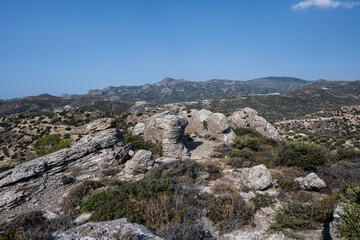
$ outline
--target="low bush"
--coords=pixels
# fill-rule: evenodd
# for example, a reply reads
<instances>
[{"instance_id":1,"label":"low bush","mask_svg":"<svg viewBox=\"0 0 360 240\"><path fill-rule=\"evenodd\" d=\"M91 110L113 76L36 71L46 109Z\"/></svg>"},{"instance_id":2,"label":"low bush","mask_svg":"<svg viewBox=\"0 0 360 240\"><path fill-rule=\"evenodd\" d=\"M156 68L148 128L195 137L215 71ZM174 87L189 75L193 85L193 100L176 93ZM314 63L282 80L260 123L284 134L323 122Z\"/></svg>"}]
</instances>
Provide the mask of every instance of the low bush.
<instances>
[{"instance_id":1,"label":"low bush","mask_svg":"<svg viewBox=\"0 0 360 240\"><path fill-rule=\"evenodd\" d=\"M298 167L302 168L307 171L315 171L316 167L324 164L328 161L328 157L329 151L321 146L316 146L299 142L285 142L278 147L277 152L277 156L275 159L275 164L282 166L291 166Z\"/></svg>"},{"instance_id":2,"label":"low bush","mask_svg":"<svg viewBox=\"0 0 360 240\"><path fill-rule=\"evenodd\" d=\"M194 225L190 223L185 223L183 224L175 224L158 231L155 233L161 237L168 240L177 240L181 239L192 240L215 240L216 238L212 236L210 232L206 231L201 225Z\"/></svg>"},{"instance_id":3,"label":"low bush","mask_svg":"<svg viewBox=\"0 0 360 240\"><path fill-rule=\"evenodd\" d=\"M30 212L27 212L20 214L10 221L0 226L0 240L13 240L32 239L45 240L52 239L52 232L59 231L67 229L71 227L73 223L72 222L73 216L66 214L54 219L48 220L43 217L43 213L39 211L34 211Z\"/></svg>"},{"instance_id":4,"label":"low bush","mask_svg":"<svg viewBox=\"0 0 360 240\"><path fill-rule=\"evenodd\" d=\"M317 167L316 174L326 182L327 187L330 191L342 188L342 186L349 184L360 184L360 163L359 159L355 159L351 160L342 160L334 163L330 163Z\"/></svg>"},{"instance_id":5,"label":"low bush","mask_svg":"<svg viewBox=\"0 0 360 240\"><path fill-rule=\"evenodd\" d=\"M234 142L233 146L241 150L241 149L248 148L252 150L257 151L259 148L260 143L258 138L253 137L249 136L245 135L247 136L236 137Z\"/></svg>"},{"instance_id":6,"label":"low bush","mask_svg":"<svg viewBox=\"0 0 360 240\"><path fill-rule=\"evenodd\" d=\"M86 181L76 186L71 189L69 195L64 199L62 203L62 207L65 212L68 212L74 210L75 208L81 204L82 200L91 194L94 190L99 188L102 186L101 182L95 181Z\"/></svg>"},{"instance_id":7,"label":"low bush","mask_svg":"<svg viewBox=\"0 0 360 240\"><path fill-rule=\"evenodd\" d=\"M183 176L186 176L190 181L196 179L200 171L204 171L205 167L202 165L193 161L185 160L187 161L176 161L159 165L159 166L152 168L146 173L146 178L156 179L163 178L175 178Z\"/></svg>"},{"instance_id":8,"label":"low bush","mask_svg":"<svg viewBox=\"0 0 360 240\"><path fill-rule=\"evenodd\" d=\"M250 223L253 217L254 212L253 208L245 203L245 202L239 194L231 194L220 197L210 197L210 202L207 211L207 216L221 233L230 232Z\"/></svg>"},{"instance_id":9,"label":"low bush","mask_svg":"<svg viewBox=\"0 0 360 240\"><path fill-rule=\"evenodd\" d=\"M315 229L321 226L321 224L332 219L333 208L335 200L330 198L326 198L321 200L317 200L309 203L302 203L298 201L290 202L285 206L277 210L275 217L275 222L270 223L269 232L282 232L287 235L290 231L308 230Z\"/></svg>"},{"instance_id":10,"label":"low bush","mask_svg":"<svg viewBox=\"0 0 360 240\"><path fill-rule=\"evenodd\" d=\"M261 137L261 134L253 129L249 128L234 128L233 130L236 135L236 136L240 137L242 136L249 135L253 137Z\"/></svg>"},{"instance_id":11,"label":"low bush","mask_svg":"<svg viewBox=\"0 0 360 240\"><path fill-rule=\"evenodd\" d=\"M276 201L276 198L274 196L270 196L267 192L266 194L256 194L256 196L255 197L250 199L253 203L255 207L255 210L258 210L265 207L269 207L273 205Z\"/></svg>"},{"instance_id":12,"label":"low bush","mask_svg":"<svg viewBox=\"0 0 360 240\"><path fill-rule=\"evenodd\" d=\"M300 183L290 178L286 177L282 177L278 179L277 183L280 189L281 189L287 192L295 191L300 189Z\"/></svg>"},{"instance_id":13,"label":"low bush","mask_svg":"<svg viewBox=\"0 0 360 240\"><path fill-rule=\"evenodd\" d=\"M346 239L360 239L360 185L354 186L347 185L343 187L338 196L338 200L342 209L341 217L337 226L336 225L336 229L340 235L342 237Z\"/></svg>"},{"instance_id":14,"label":"low bush","mask_svg":"<svg viewBox=\"0 0 360 240\"><path fill-rule=\"evenodd\" d=\"M34 146L34 149L36 153L39 157L46 155L64 148L70 147L71 141L70 143L70 139L62 139L60 134L52 134L54 135L49 135L45 137L42 137L38 139Z\"/></svg>"},{"instance_id":15,"label":"low bush","mask_svg":"<svg viewBox=\"0 0 360 240\"><path fill-rule=\"evenodd\" d=\"M157 180L146 179L134 182L120 181L113 181L109 183L111 187L104 191L94 193L81 203L81 211L89 212L93 213L90 220L95 221L105 221L125 217L131 222L143 224L153 229L160 229L171 224L179 223L192 218L193 208L197 203L198 199L198 194L187 189L186 193L180 189L177 189L170 180L161 179Z\"/></svg>"},{"instance_id":16,"label":"low bush","mask_svg":"<svg viewBox=\"0 0 360 240\"><path fill-rule=\"evenodd\" d=\"M142 149L151 151L154 155L162 156L162 145L160 144L153 144L152 142L148 141L144 141L144 139L142 137L138 136L133 136L130 134L129 134L125 136L124 139L127 144L132 143L134 147L135 150L138 150Z\"/></svg>"},{"instance_id":17,"label":"low bush","mask_svg":"<svg viewBox=\"0 0 360 240\"><path fill-rule=\"evenodd\" d=\"M3 167L0 167L0 173L7 171L15 167L16 166L7 166Z\"/></svg>"},{"instance_id":18,"label":"low bush","mask_svg":"<svg viewBox=\"0 0 360 240\"><path fill-rule=\"evenodd\" d=\"M217 180L211 187L211 189L214 193L215 194L228 194L228 193L232 194L236 192L236 188L230 183L226 181L221 180Z\"/></svg>"}]
</instances>

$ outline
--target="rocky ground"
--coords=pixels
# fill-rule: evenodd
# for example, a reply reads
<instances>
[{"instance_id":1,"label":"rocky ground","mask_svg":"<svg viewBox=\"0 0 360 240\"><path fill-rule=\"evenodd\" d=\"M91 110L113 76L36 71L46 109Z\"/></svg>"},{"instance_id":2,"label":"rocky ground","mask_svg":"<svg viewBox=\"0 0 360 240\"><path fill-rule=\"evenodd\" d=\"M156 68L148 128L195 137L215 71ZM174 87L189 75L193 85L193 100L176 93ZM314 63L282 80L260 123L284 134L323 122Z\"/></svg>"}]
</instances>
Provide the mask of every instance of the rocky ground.
<instances>
[{"instance_id":1,"label":"rocky ground","mask_svg":"<svg viewBox=\"0 0 360 240\"><path fill-rule=\"evenodd\" d=\"M357 173L360 168L358 160L345 160L336 154L336 161L328 160L333 157L316 146L304 145L298 146L293 143L283 143L277 130L253 109L246 108L227 117L221 113L214 113L207 110L189 110L175 114L169 111L156 114L125 116L138 123L126 127L130 134L125 137L117 127L122 128L114 118L101 118L81 127L82 137L68 148L20 164L12 169L0 173L0 239L43 239L47 238L60 239L289 239L293 238L316 239L338 239L335 225L329 225L339 189L346 183L360 183ZM298 158L303 161L300 166L286 160ZM150 147L161 146L160 153L150 152ZM304 151L300 156L288 149L299 148ZM315 151L317 156L310 155ZM302 159L303 155L310 159Z\"/></svg>"}]
</instances>

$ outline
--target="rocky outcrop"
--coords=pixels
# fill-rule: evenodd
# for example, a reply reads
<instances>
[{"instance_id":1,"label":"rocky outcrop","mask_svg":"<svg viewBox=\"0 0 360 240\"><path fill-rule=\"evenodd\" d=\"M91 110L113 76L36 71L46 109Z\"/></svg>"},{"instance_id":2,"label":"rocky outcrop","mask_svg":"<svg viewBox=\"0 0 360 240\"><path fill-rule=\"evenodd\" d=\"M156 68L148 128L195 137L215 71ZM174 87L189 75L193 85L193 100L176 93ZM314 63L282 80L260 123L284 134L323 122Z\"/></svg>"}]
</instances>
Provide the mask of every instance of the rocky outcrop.
<instances>
[{"instance_id":1,"label":"rocky outcrop","mask_svg":"<svg viewBox=\"0 0 360 240\"><path fill-rule=\"evenodd\" d=\"M193 110L188 114L186 114L189 123L185 130L188 135L195 134L200 137L207 137L212 138L227 144L231 144L235 138L235 134L231 129L229 125L228 121L225 115L221 113L213 113L207 110L203 109L199 111L197 110Z\"/></svg>"},{"instance_id":2,"label":"rocky outcrop","mask_svg":"<svg viewBox=\"0 0 360 240\"><path fill-rule=\"evenodd\" d=\"M185 145L185 139L184 134L185 128L188 123L186 119L180 116L173 115L166 111L165 112L157 114L149 118L145 123L144 138L146 141L150 141L156 144L162 143L163 153L163 157L177 158L181 159L189 156L188 150Z\"/></svg>"},{"instance_id":3,"label":"rocky outcrop","mask_svg":"<svg viewBox=\"0 0 360 240\"><path fill-rule=\"evenodd\" d=\"M101 239L105 240L116 239L148 239L159 240L163 239L157 236L150 230L146 227L142 225L134 223L129 223L126 218L122 218L117 220L102 222L90 222L62 232L55 233L53 236L53 240L79 239L85 239L90 240Z\"/></svg>"},{"instance_id":4,"label":"rocky outcrop","mask_svg":"<svg viewBox=\"0 0 360 240\"><path fill-rule=\"evenodd\" d=\"M300 183L300 187L305 190L319 190L326 187L326 186L325 182L321 179L314 173L311 173L309 174L303 178L302 177L298 178L297 178L294 180Z\"/></svg>"},{"instance_id":5,"label":"rocky outcrop","mask_svg":"<svg viewBox=\"0 0 360 240\"><path fill-rule=\"evenodd\" d=\"M87 133L93 133L98 131L102 131L110 128L114 128L115 126L115 119L111 118L101 118L103 119L98 119L86 125L85 128Z\"/></svg>"},{"instance_id":6,"label":"rocky outcrop","mask_svg":"<svg viewBox=\"0 0 360 240\"><path fill-rule=\"evenodd\" d=\"M264 136L275 140L279 140L279 134L277 130L268 122L262 117L258 116L258 112L253 109L247 107L240 111L234 112L228 119L234 127L247 128L245 127L251 128L257 131Z\"/></svg>"},{"instance_id":7,"label":"rocky outcrop","mask_svg":"<svg viewBox=\"0 0 360 240\"><path fill-rule=\"evenodd\" d=\"M130 157L129 153L132 149L132 144L126 145L123 140L122 135L117 128L108 128L113 125L114 120L104 119L100 119L91 124L89 130L92 134L87 135L70 147L19 165L12 169L0 174L0 214L3 220L22 212L38 210L44 211L48 210L53 211L61 201L63 196L67 194L72 187L86 180L97 180L101 177L105 177L102 173L111 166L113 172L120 171L119 163L124 162ZM63 181L64 176L73 181Z\"/></svg>"},{"instance_id":8,"label":"rocky outcrop","mask_svg":"<svg viewBox=\"0 0 360 240\"><path fill-rule=\"evenodd\" d=\"M140 136L144 135L145 128L145 124L143 123L137 123L134 127L132 133L133 136Z\"/></svg>"},{"instance_id":9,"label":"rocky outcrop","mask_svg":"<svg viewBox=\"0 0 360 240\"><path fill-rule=\"evenodd\" d=\"M251 168L245 168L241 169L241 178L243 185L250 189L255 190L264 190L272 186L272 178L270 173L266 167L266 166L262 164Z\"/></svg>"}]
</instances>

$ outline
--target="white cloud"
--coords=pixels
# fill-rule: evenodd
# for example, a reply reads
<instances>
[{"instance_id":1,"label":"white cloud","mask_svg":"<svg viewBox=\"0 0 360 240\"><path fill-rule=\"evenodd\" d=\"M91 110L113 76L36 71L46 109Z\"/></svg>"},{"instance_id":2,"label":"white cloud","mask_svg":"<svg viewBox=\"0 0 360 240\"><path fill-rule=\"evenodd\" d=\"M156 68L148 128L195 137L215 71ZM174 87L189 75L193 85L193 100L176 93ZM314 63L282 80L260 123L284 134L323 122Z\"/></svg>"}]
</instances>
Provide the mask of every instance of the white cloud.
<instances>
[{"instance_id":1,"label":"white cloud","mask_svg":"<svg viewBox=\"0 0 360 240\"><path fill-rule=\"evenodd\" d=\"M313 7L327 9L332 9L340 7L348 9L355 7L360 5L360 2L347 2L331 0L304 0L295 5L292 6L292 9L295 10L304 10L308 8Z\"/></svg>"}]
</instances>

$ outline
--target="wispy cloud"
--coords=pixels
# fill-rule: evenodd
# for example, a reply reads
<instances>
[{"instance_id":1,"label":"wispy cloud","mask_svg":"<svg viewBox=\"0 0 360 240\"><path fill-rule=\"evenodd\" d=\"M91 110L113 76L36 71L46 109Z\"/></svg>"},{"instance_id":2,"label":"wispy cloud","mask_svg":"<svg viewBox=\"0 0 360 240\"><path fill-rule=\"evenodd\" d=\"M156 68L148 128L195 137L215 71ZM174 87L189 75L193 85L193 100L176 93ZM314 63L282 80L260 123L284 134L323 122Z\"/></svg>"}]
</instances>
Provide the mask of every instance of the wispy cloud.
<instances>
[{"instance_id":1,"label":"wispy cloud","mask_svg":"<svg viewBox=\"0 0 360 240\"><path fill-rule=\"evenodd\" d=\"M305 10L311 7L326 9L332 9L337 8L339 7L348 9L352 8L356 6L360 6L360 2L349 2L330 0L303 0L305 1L301 1L297 4L292 6L292 9L295 10Z\"/></svg>"}]
</instances>

